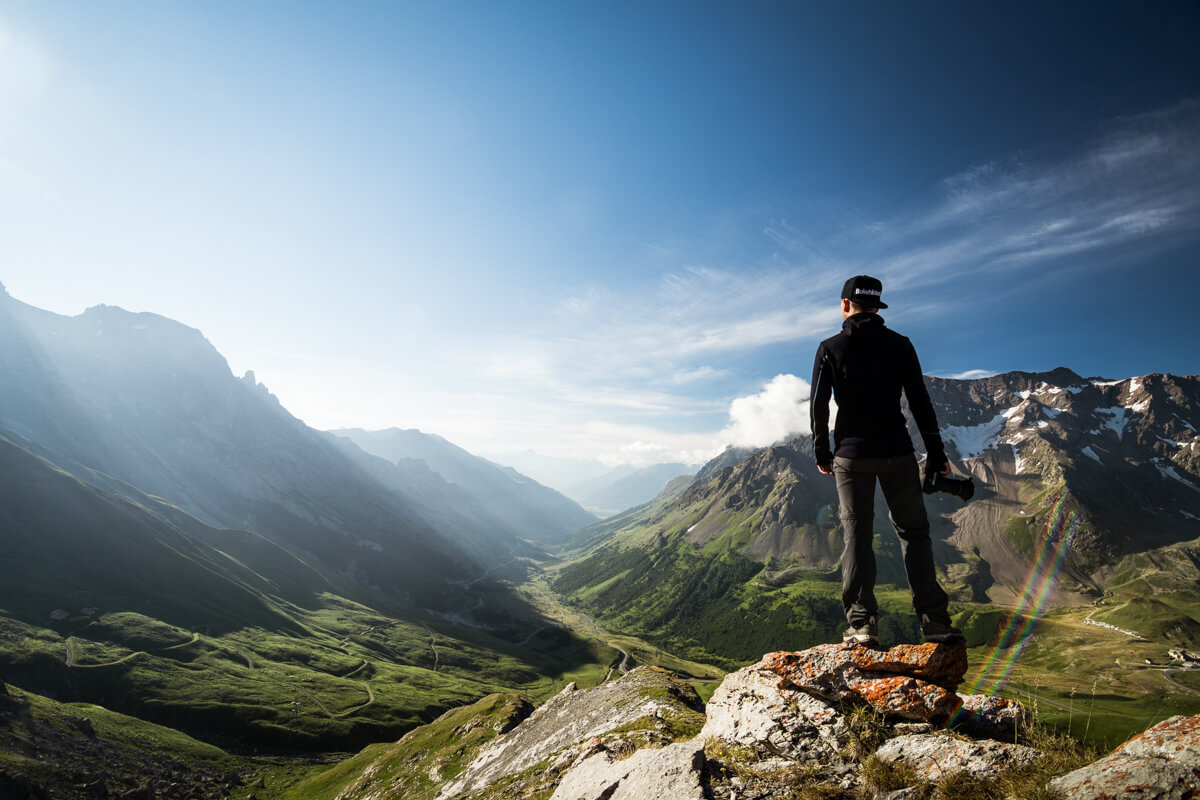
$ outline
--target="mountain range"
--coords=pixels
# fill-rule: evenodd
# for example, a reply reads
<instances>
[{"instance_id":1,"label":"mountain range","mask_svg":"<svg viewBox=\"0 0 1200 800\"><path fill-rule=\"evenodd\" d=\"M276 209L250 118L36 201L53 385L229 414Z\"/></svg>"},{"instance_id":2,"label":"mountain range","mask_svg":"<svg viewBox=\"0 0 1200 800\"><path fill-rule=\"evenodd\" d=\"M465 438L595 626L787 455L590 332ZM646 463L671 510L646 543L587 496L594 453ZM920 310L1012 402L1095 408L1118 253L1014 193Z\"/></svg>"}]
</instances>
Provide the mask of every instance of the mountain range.
<instances>
[{"instance_id":1,"label":"mountain range","mask_svg":"<svg viewBox=\"0 0 1200 800\"><path fill-rule=\"evenodd\" d=\"M336 749L396 734L450 706L500 687L524 686L533 696L549 689L557 675L606 659L602 648L561 629L499 577L521 577L531 559L546 558L535 540L563 536L595 518L551 490L521 494L532 483L508 472L510 514L502 519L487 507L498 499L448 481L422 461L396 463L368 454L348 440L309 428L288 413L251 373L239 379L200 332L163 317L99 305L71 318L34 308L0 293L0 676L60 700L94 702L180 729L239 751Z\"/></svg>"},{"instance_id":2,"label":"mountain range","mask_svg":"<svg viewBox=\"0 0 1200 800\"><path fill-rule=\"evenodd\" d=\"M517 538L527 538L541 544L556 544L596 521L596 517L583 509L577 503L510 468L501 466L474 455L439 436L418 431L393 428L381 431L346 429L331 431L334 435L352 442L363 451L396 464L406 476L414 470L429 469L463 491L469 501L479 506L489 523ZM403 490L402 480L397 488Z\"/></svg>"},{"instance_id":3,"label":"mountain range","mask_svg":"<svg viewBox=\"0 0 1200 800\"><path fill-rule=\"evenodd\" d=\"M629 465L616 467L597 477L569 485L563 489L563 493L579 501L581 505L603 517L609 517L652 500L672 481L682 476L691 476L697 469L680 463L664 463L639 468Z\"/></svg>"},{"instance_id":4,"label":"mountain range","mask_svg":"<svg viewBox=\"0 0 1200 800\"><path fill-rule=\"evenodd\" d=\"M132 741L167 741L173 728L247 758L255 753L328 754L393 739L443 712L501 690L544 701L570 681L596 686L635 660L707 676L703 664L733 669L779 648L798 649L838 639L842 625L836 566L841 547L834 482L817 471L807 436L756 449L729 449L696 471L676 465L618 475L591 486L617 514L603 521L539 482L419 430L313 431L290 414L251 373L239 379L200 332L164 317L101 306L67 318L19 302L0 291L0 678L46 714L120 714ZM1109 719L1130 719L1190 703L1191 679L1161 664L1200 642L1200 378L1157 374L1112 381L1059 370L967 380L927 378L954 470L978 485L969 504L944 493L928 497L939 570L983 681L993 664L1015 664L1059 683L1077 675L1108 682ZM876 523L885 640L916 640L897 544L880 504ZM0 769L39 770L21 720L0 714L0 742L14 742ZM1045 702L1067 708L1075 688L1058 684ZM137 788L133 767L120 787Z\"/></svg>"},{"instance_id":5,"label":"mountain range","mask_svg":"<svg viewBox=\"0 0 1200 800\"><path fill-rule=\"evenodd\" d=\"M927 379L955 472L974 477L979 492L969 504L943 493L928 498L942 580L958 601L1017 606L1036 590L1039 607L1086 605L1121 586L1145 586L1144 595L1191 603L1195 598L1200 530L1200 379L1155 374L1122 380L1085 379L1064 368L1045 373L1011 373L978 380ZM614 628L637 633L696 658L734 664L754 657L782 638L801 647L837 637L841 623L835 569L840 550L834 481L817 472L810 441L805 437L753 452L731 450L704 467L683 491L579 534L594 550L560 569L556 588ZM879 497L875 522L882 580L903 587L898 548ZM902 595L893 600L883 633L899 638L917 635ZM1195 608L1179 615L1181 631L1195 626ZM1182 573L1152 568L1167 563L1180 565Z\"/></svg>"}]
</instances>

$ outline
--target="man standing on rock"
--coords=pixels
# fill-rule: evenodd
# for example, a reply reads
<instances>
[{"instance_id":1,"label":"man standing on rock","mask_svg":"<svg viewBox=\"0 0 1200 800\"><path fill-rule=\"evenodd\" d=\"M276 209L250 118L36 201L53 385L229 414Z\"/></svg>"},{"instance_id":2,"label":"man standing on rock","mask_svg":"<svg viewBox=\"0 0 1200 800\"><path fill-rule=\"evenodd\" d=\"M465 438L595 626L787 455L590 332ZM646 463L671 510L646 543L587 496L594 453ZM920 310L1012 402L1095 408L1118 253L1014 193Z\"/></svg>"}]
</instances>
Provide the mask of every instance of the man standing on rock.
<instances>
[{"instance_id":1,"label":"man standing on rock","mask_svg":"<svg viewBox=\"0 0 1200 800\"><path fill-rule=\"evenodd\" d=\"M928 517L924 506L919 468L900 402L903 391L928 454L927 467L948 475L949 466L915 349L907 338L887 328L877 310L889 307L881 301L882 282L869 276L856 276L845 282L841 296L842 332L820 344L815 357L810 403L811 421L817 467L823 474L836 476L845 546L841 559L844 610L850 626L843 635L844 642L878 645L875 556L873 550L874 489L878 480L900 540L906 574L925 641L960 642L963 634L951 625L947 596L936 580ZM831 394L837 403L833 451L830 447L828 421Z\"/></svg>"}]
</instances>

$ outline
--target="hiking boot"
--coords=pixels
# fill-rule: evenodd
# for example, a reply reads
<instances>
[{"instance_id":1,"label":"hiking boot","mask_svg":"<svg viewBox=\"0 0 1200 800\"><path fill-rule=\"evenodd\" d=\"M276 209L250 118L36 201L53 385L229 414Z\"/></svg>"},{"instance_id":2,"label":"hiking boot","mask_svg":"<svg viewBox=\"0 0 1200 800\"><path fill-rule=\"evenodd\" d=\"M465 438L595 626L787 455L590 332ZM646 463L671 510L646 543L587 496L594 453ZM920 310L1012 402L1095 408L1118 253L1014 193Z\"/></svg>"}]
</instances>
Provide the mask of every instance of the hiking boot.
<instances>
[{"instance_id":1,"label":"hiking boot","mask_svg":"<svg viewBox=\"0 0 1200 800\"><path fill-rule=\"evenodd\" d=\"M965 638L962 632L949 623L931 619L926 619L922 624L922 633L925 641L942 644L950 644L965 643Z\"/></svg>"},{"instance_id":2,"label":"hiking boot","mask_svg":"<svg viewBox=\"0 0 1200 800\"><path fill-rule=\"evenodd\" d=\"M843 643L858 644L872 646L878 646L878 631L876 619L870 618L863 626L855 626L852 624L843 632Z\"/></svg>"}]
</instances>

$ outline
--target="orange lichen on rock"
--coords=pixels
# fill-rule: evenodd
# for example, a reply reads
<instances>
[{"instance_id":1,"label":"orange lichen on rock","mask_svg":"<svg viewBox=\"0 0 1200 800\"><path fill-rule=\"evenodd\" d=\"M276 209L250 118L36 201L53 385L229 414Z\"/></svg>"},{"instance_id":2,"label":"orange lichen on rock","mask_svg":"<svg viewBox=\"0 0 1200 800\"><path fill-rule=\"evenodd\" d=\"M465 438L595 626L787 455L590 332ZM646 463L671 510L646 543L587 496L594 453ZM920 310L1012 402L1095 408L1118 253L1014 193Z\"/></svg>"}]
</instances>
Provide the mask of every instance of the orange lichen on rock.
<instances>
[{"instance_id":1,"label":"orange lichen on rock","mask_svg":"<svg viewBox=\"0 0 1200 800\"><path fill-rule=\"evenodd\" d=\"M957 694L941 686L908 676L895 676L880 678L865 678L851 681L850 689L871 706L885 713L912 719L930 721L946 719L956 711L962 702Z\"/></svg>"},{"instance_id":2,"label":"orange lichen on rock","mask_svg":"<svg viewBox=\"0 0 1200 800\"><path fill-rule=\"evenodd\" d=\"M885 651L860 646L851 648L851 658L861 670L910 675L952 689L957 687L963 680L968 666L965 644L952 645L931 643L896 645Z\"/></svg>"},{"instance_id":3,"label":"orange lichen on rock","mask_svg":"<svg viewBox=\"0 0 1200 800\"><path fill-rule=\"evenodd\" d=\"M759 666L782 678L780 686L802 690L828 701L839 701L855 697L887 714L927 721L945 719L956 711L961 702L953 690L961 681L966 669L965 648L942 645L899 645L887 650L875 650L859 645L829 644L820 645L801 652L777 652L766 655Z\"/></svg>"}]
</instances>

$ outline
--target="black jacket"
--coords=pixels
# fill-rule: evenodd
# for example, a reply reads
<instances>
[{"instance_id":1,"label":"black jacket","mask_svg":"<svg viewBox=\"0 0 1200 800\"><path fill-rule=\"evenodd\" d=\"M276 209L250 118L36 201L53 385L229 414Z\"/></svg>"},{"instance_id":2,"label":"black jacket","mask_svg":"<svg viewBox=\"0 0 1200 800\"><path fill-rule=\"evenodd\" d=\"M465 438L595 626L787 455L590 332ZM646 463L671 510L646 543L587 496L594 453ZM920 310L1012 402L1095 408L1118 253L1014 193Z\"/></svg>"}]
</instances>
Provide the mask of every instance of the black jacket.
<instances>
[{"instance_id":1,"label":"black jacket","mask_svg":"<svg viewBox=\"0 0 1200 800\"><path fill-rule=\"evenodd\" d=\"M809 407L817 463L829 463L835 455L843 457L888 457L915 452L902 412L900 400L903 391L932 464L945 463L945 453L934 410L926 388L915 349L907 338L885 327L883 319L874 313L860 313L846 319L841 333L822 342L816 352ZM834 451L830 450L828 421L830 394L835 398L838 408L834 433Z\"/></svg>"}]
</instances>

